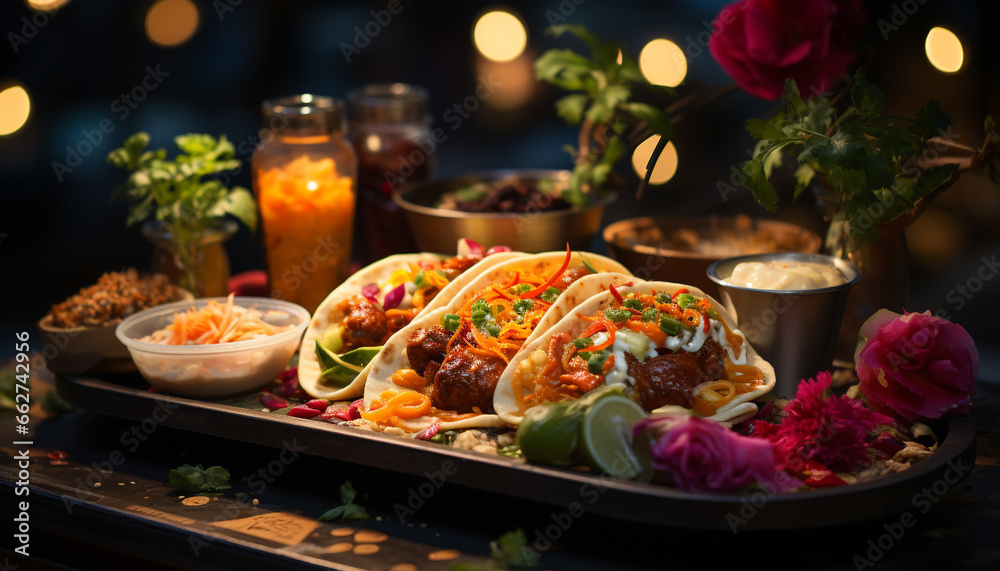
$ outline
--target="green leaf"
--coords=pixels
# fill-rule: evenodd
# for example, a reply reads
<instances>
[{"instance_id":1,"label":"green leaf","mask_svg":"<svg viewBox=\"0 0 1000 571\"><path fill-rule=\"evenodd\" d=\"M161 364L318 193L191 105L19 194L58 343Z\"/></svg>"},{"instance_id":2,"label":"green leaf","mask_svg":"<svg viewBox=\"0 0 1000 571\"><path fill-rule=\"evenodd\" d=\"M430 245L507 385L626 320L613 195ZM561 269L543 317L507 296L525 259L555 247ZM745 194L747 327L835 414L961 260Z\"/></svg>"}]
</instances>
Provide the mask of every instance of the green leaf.
<instances>
[{"instance_id":1,"label":"green leaf","mask_svg":"<svg viewBox=\"0 0 1000 571\"><path fill-rule=\"evenodd\" d=\"M668 114L663 110L655 106L646 103L638 102L629 102L621 104L621 108L626 112L634 116L644 122L649 129L655 134L659 134L663 137L672 138L674 134L672 122Z\"/></svg>"},{"instance_id":2,"label":"green leaf","mask_svg":"<svg viewBox=\"0 0 1000 571\"><path fill-rule=\"evenodd\" d=\"M619 47L615 43L601 39L592 33L580 24L558 24L551 27L546 31L555 37L558 37L565 33L571 33L583 41L587 46L590 51L595 62L599 67L606 68L616 63Z\"/></svg>"},{"instance_id":3,"label":"green leaf","mask_svg":"<svg viewBox=\"0 0 1000 571\"><path fill-rule=\"evenodd\" d=\"M497 540L490 542L491 551L490 556L496 560L502 568L535 568L539 566L540 553L528 546L526 534L521 527L500 536Z\"/></svg>"},{"instance_id":4,"label":"green leaf","mask_svg":"<svg viewBox=\"0 0 1000 571\"><path fill-rule=\"evenodd\" d=\"M891 166L887 159L882 155L878 154L864 155L860 160L861 167L865 176L867 189L873 190L890 187L896 175L890 168Z\"/></svg>"},{"instance_id":5,"label":"green leaf","mask_svg":"<svg viewBox=\"0 0 1000 571\"><path fill-rule=\"evenodd\" d=\"M988 135L997 131L997 122L992 115L988 114L984 122L984 132Z\"/></svg>"},{"instance_id":6,"label":"green leaf","mask_svg":"<svg viewBox=\"0 0 1000 571\"><path fill-rule=\"evenodd\" d=\"M193 466L186 464L170 470L168 475L169 485L176 489L186 491L218 491L232 488L229 484L230 472L219 466L214 466L204 469L201 464Z\"/></svg>"},{"instance_id":7,"label":"green leaf","mask_svg":"<svg viewBox=\"0 0 1000 571\"><path fill-rule=\"evenodd\" d=\"M815 169L810 164L806 163L799 166L795 172L796 184L793 196L793 201L797 200L803 191L808 188L816 174Z\"/></svg>"},{"instance_id":8,"label":"green leaf","mask_svg":"<svg viewBox=\"0 0 1000 571\"><path fill-rule=\"evenodd\" d=\"M873 84L866 80L860 67L856 72L854 78L854 84L851 91L852 102L854 106L861 115L865 117L871 117L878 114L884 104L884 96L880 90Z\"/></svg>"},{"instance_id":9,"label":"green leaf","mask_svg":"<svg viewBox=\"0 0 1000 571\"><path fill-rule=\"evenodd\" d=\"M246 189L236 185L220 203L223 207L225 213L232 215L245 224L252 232L255 231L257 223L257 211L255 202L252 194Z\"/></svg>"},{"instance_id":10,"label":"green leaf","mask_svg":"<svg viewBox=\"0 0 1000 571\"><path fill-rule=\"evenodd\" d=\"M948 114L941 110L939 104L935 101L931 101L924 107L918 111L916 120L913 125L909 128L909 132L918 137L922 143L935 136L949 129L953 123L953 118Z\"/></svg>"},{"instance_id":11,"label":"green leaf","mask_svg":"<svg viewBox=\"0 0 1000 571\"><path fill-rule=\"evenodd\" d=\"M753 118L746 121L745 128L754 138L759 139L776 141L785 138L784 132L777 125L755 118Z\"/></svg>"},{"instance_id":12,"label":"green leaf","mask_svg":"<svg viewBox=\"0 0 1000 571\"><path fill-rule=\"evenodd\" d=\"M775 212L777 209L779 197L776 189L768 180L764 173L762 157L758 156L742 164L741 167L734 172L735 179L745 178L744 185L751 190L756 201L763 207L771 212Z\"/></svg>"},{"instance_id":13,"label":"green leaf","mask_svg":"<svg viewBox=\"0 0 1000 571\"><path fill-rule=\"evenodd\" d=\"M820 135L811 135L805 142L805 146L799 157L799 161L816 160L821 167L828 170L835 167L856 169L861 167L860 160L866 153L863 136L859 133L851 133L845 126L831 137L827 137Z\"/></svg>"},{"instance_id":14,"label":"green leaf","mask_svg":"<svg viewBox=\"0 0 1000 571\"><path fill-rule=\"evenodd\" d=\"M340 488L341 501L345 504L352 504L357 494L357 493L352 484L349 480L344 482Z\"/></svg>"},{"instance_id":15,"label":"green leaf","mask_svg":"<svg viewBox=\"0 0 1000 571\"><path fill-rule=\"evenodd\" d=\"M552 49L543 53L534 63L537 79L544 81L570 91L584 90L588 78L593 81L590 73L595 67L590 61L571 50L563 49Z\"/></svg>"},{"instance_id":16,"label":"green leaf","mask_svg":"<svg viewBox=\"0 0 1000 571\"><path fill-rule=\"evenodd\" d=\"M585 94L580 93L578 94L570 94L556 101L555 105L558 115L571 125L577 125L582 121L584 110L590 98Z\"/></svg>"},{"instance_id":17,"label":"green leaf","mask_svg":"<svg viewBox=\"0 0 1000 571\"><path fill-rule=\"evenodd\" d=\"M342 485L340 489L341 500L343 505L333 508L323 513L318 519L321 521L331 521L339 519L340 521L353 520L364 520L370 517L367 513L364 507L354 503L357 494L353 486L350 481L345 481Z\"/></svg>"},{"instance_id":18,"label":"green leaf","mask_svg":"<svg viewBox=\"0 0 1000 571\"><path fill-rule=\"evenodd\" d=\"M922 172L916 181L914 188L914 202L933 191L942 185L949 182L954 177L958 175L958 164L947 164L938 166Z\"/></svg>"}]
</instances>

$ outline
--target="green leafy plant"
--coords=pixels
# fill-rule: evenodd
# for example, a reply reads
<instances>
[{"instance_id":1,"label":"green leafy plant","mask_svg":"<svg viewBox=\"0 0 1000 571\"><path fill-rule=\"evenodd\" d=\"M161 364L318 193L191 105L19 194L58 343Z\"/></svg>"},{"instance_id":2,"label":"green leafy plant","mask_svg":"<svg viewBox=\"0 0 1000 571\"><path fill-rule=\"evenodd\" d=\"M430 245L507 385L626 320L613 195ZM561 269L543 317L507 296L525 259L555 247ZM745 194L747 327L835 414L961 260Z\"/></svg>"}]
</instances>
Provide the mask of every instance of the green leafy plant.
<instances>
[{"instance_id":1,"label":"green leafy plant","mask_svg":"<svg viewBox=\"0 0 1000 571\"><path fill-rule=\"evenodd\" d=\"M641 73L637 63L624 48L598 37L579 24L559 24L551 27L546 31L556 37L569 33L583 41L590 50L590 58L568 49L552 49L543 53L534 63L537 78L571 92L556 102L556 112L571 125L580 125L577 147L567 146L566 150L575 158L569 190L562 195L573 204L586 205L594 194L609 181L614 166L627 150L626 131L631 126L645 125L647 133L660 135L662 146L672 137L673 129L669 115L662 109L652 104L632 100L639 88L672 96L676 93L669 88L650 84Z\"/></svg>"},{"instance_id":2,"label":"green leafy plant","mask_svg":"<svg viewBox=\"0 0 1000 571\"><path fill-rule=\"evenodd\" d=\"M816 180L825 180L833 194L825 199L833 203L834 211L828 243L832 250L854 251L865 241L874 241L878 236L877 227L919 211L918 204L953 181L960 169L989 162L996 150L996 128L987 121L987 144L979 150L958 146L977 153L968 161L930 160L925 151L931 141L951 147L957 146L945 134L954 120L932 100L911 119L881 114L885 96L858 70L850 91L851 104L839 114L830 98L821 95L805 100L792 80L786 82L787 109L768 121L752 118L745 123L747 131L758 140L753 157L734 169L733 176L751 190L756 201L770 212L778 209L779 195L770 178L789 156L796 160L794 200Z\"/></svg>"},{"instance_id":3,"label":"green leafy plant","mask_svg":"<svg viewBox=\"0 0 1000 571\"><path fill-rule=\"evenodd\" d=\"M333 521L339 519L340 521L353 520L364 520L370 517L367 513L364 507L354 503L357 493L350 481L345 481L340 488L341 501L343 505L333 508L323 513L318 519L321 521Z\"/></svg>"},{"instance_id":4,"label":"green leafy plant","mask_svg":"<svg viewBox=\"0 0 1000 571\"><path fill-rule=\"evenodd\" d=\"M212 176L239 168L241 163L235 157L235 146L222 135L217 139L207 134L190 134L178 136L174 140L181 152L169 161L166 149L147 150L150 138L147 132L138 132L127 138L122 147L112 150L106 158L109 163L131 172L126 182L115 191L112 200L122 199L132 202L126 222L130 226L151 218L163 224L169 233L184 271L182 286L198 293L195 269L200 238L206 230L228 215L235 217L254 231L257 223L256 206L251 193L243 187L228 188Z\"/></svg>"},{"instance_id":5,"label":"green leafy plant","mask_svg":"<svg viewBox=\"0 0 1000 571\"><path fill-rule=\"evenodd\" d=\"M169 471L169 485L177 490L188 491L200 491L211 492L224 490L232 488L229 484L230 473L220 466L212 466L206 469L199 464L194 466L186 464Z\"/></svg>"}]
</instances>

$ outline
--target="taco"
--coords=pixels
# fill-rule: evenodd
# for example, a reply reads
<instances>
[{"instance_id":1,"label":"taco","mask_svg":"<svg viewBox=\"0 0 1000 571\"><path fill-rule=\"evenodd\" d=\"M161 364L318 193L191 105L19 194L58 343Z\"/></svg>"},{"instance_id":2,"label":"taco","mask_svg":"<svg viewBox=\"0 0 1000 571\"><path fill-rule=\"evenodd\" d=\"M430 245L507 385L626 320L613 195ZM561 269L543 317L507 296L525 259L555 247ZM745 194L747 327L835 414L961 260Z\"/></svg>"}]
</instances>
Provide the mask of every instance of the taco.
<instances>
[{"instance_id":1,"label":"taco","mask_svg":"<svg viewBox=\"0 0 1000 571\"><path fill-rule=\"evenodd\" d=\"M364 418L383 428L390 425L409 431L419 430L440 421L439 429L499 426L504 424L493 412L493 391L508 363L523 345L542 333L575 305L614 284L624 284L633 280L624 267L609 258L587 253L570 253L545 253L503 262L482 272L444 307L419 317L389 339L373 362L366 384Z\"/></svg>"},{"instance_id":2,"label":"taco","mask_svg":"<svg viewBox=\"0 0 1000 571\"><path fill-rule=\"evenodd\" d=\"M421 311L431 311L447 302L479 273L492 266L523 255L515 252L502 252L489 255L464 254L450 258L444 255L428 253L404 254L390 256L359 270L339 286L319 305L303 338L298 365L299 384L311 397L338 400L362 396L369 363L390 336L407 325Z\"/></svg>"},{"instance_id":3,"label":"taco","mask_svg":"<svg viewBox=\"0 0 1000 571\"><path fill-rule=\"evenodd\" d=\"M616 386L649 413L681 407L720 421L738 421L758 411L751 401L769 392L777 381L772 367L755 352L721 304L697 289L666 282L638 282L632 286L611 287L578 305L565 317L522 349L507 367L495 391L494 408L500 418L511 426L519 424L527 409L549 402L575 399L602 385Z\"/></svg>"}]
</instances>

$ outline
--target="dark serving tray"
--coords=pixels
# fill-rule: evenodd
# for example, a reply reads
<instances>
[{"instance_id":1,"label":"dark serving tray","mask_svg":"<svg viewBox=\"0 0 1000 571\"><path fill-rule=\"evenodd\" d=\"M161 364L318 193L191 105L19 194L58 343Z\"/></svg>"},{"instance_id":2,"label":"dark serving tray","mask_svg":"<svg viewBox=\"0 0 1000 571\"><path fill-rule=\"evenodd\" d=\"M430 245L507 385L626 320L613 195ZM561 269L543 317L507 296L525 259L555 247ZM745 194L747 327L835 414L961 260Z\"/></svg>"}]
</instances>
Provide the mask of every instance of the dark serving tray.
<instances>
[{"instance_id":1,"label":"dark serving tray","mask_svg":"<svg viewBox=\"0 0 1000 571\"><path fill-rule=\"evenodd\" d=\"M441 445L312 420L290 417L247 407L256 401L256 396L225 401L202 401L148 392L142 378L136 374L113 378L117 382L87 377L58 377L59 394L74 405L99 413L132 420L153 419L156 423L195 432L278 448L294 443L307 454L415 475L448 474L446 482L563 507L572 512L589 512L642 524L726 531L796 529L837 525L878 518L914 508L914 497L942 481L951 487L970 472L975 460L975 427L969 415L952 418L934 426L941 443L936 453L904 471L861 484L792 494L718 495L686 493L673 488L518 462L505 457L446 447Z\"/></svg>"}]
</instances>

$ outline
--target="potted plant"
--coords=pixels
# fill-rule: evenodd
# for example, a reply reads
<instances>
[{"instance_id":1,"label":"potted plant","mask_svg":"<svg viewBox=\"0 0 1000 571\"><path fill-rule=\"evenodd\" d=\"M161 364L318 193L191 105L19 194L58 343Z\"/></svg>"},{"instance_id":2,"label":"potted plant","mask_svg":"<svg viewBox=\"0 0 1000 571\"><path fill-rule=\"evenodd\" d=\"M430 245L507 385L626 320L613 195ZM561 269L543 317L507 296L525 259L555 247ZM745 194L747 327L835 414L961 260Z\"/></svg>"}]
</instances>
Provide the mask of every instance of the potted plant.
<instances>
[{"instance_id":1,"label":"potted plant","mask_svg":"<svg viewBox=\"0 0 1000 571\"><path fill-rule=\"evenodd\" d=\"M214 176L239 168L241 163L235 157L235 146L223 135L217 138L204 134L178 135L174 140L181 152L169 160L165 149L147 150L149 135L143 131L126 138L123 146L110 152L106 161L130 172L128 179L114 192L113 199L123 199L132 202L126 222L128 227L145 221L143 232L162 252L163 256L158 268L198 297L223 295L227 292L228 263L220 244L235 232L237 225L226 217L232 215L253 231L257 221L256 205L250 191L240 186L228 188Z\"/></svg>"}]
</instances>

